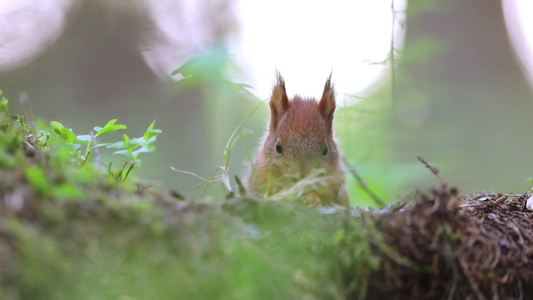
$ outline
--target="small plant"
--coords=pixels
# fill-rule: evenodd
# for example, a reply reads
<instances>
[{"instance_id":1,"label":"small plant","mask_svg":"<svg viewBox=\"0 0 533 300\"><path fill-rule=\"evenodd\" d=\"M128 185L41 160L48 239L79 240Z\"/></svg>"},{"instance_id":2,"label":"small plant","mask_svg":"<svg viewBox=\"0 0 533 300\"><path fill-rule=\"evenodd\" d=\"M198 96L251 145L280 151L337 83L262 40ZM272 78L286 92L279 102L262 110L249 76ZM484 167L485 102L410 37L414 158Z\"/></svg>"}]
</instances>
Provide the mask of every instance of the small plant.
<instances>
[{"instance_id":1,"label":"small plant","mask_svg":"<svg viewBox=\"0 0 533 300\"><path fill-rule=\"evenodd\" d=\"M239 134L239 132L245 123L252 117L262 104L268 100L262 100L244 120L237 126L228 140L223 153L223 165L215 169L209 179L203 178L194 173L182 170L179 170L171 166L171 169L179 173L187 174L195 177L203 181L197 188L204 188L200 197L203 197L212 183L219 182L223 182L222 186L225 194L234 192L231 185L229 171L229 164L232 150L241 136L242 136L247 157L251 163L252 159L248 149L248 145L246 140L246 136L253 133L252 131L248 130L244 131ZM217 175L220 171L223 174Z\"/></svg>"},{"instance_id":2,"label":"small plant","mask_svg":"<svg viewBox=\"0 0 533 300\"><path fill-rule=\"evenodd\" d=\"M113 119L108 122L104 127L97 126L93 128L96 133L89 135L75 135L72 129L67 128L60 123L56 121L51 121L50 124L52 131L65 140L69 144L74 155L82 161L82 165L87 162L93 150L101 146L109 145L109 143L96 144L96 138L105 134L108 133L127 128L127 126L122 124L115 124L117 121L117 119ZM86 145L84 154L83 155L81 149L82 144Z\"/></svg>"},{"instance_id":3,"label":"small plant","mask_svg":"<svg viewBox=\"0 0 533 300\"><path fill-rule=\"evenodd\" d=\"M162 131L159 129L154 129L156 120L154 120L149 126L143 136L138 138L131 138L125 134L123 136L123 141L116 142L108 145L107 144L106 148L117 149L114 153L115 154L123 155L129 158L135 164L140 166L141 162L140 157L139 159L141 153L149 153L155 151L155 142L158 136Z\"/></svg>"},{"instance_id":4,"label":"small plant","mask_svg":"<svg viewBox=\"0 0 533 300\"><path fill-rule=\"evenodd\" d=\"M120 170L116 171L112 171L110 162L108 169L108 175L118 181L123 181L127 178L134 166L140 166L142 162L140 158L141 153L146 153L155 151L155 142L158 136L162 131L159 129L155 129L155 119L150 125L142 137L136 138L131 138L124 133L122 141L111 143L97 143L96 138L103 136L105 134L128 128L122 124L116 124L117 119L112 119L103 127L97 126L93 128L94 132L89 135L76 135L72 129L66 127L59 122L55 121L50 121L50 126L53 132L66 141L70 150L72 155L80 160L80 166L85 165L90 159L92 153L96 153L95 158L97 166L100 163L97 149L104 146L109 149L116 149L112 154L125 155L131 160L126 162ZM82 145L86 146L83 152Z\"/></svg>"},{"instance_id":5,"label":"small plant","mask_svg":"<svg viewBox=\"0 0 533 300\"><path fill-rule=\"evenodd\" d=\"M241 136L242 136L245 148L246 154L249 159L251 164L251 156L249 153L246 140L246 135L254 133L249 130L244 131L239 135L237 135L238 132L242 127L255 113L259 108L267 100L264 100L259 103L249 115L240 123L229 138L223 153L223 157L224 165L219 168L222 172L222 181L224 184L225 192L232 192L229 176L229 167L231 152L233 148Z\"/></svg>"},{"instance_id":6,"label":"small plant","mask_svg":"<svg viewBox=\"0 0 533 300\"><path fill-rule=\"evenodd\" d=\"M138 138L131 138L125 134L123 136L123 141L120 141L107 145L106 148L117 149L113 154L123 155L129 158L131 162L126 162L118 172L112 172L110 163L108 170L108 174L117 180L122 181L126 179L134 166L140 166L142 162L140 158L141 153L147 153L154 152L156 148L155 143L157 136L163 131L154 128L156 120L154 120L149 126L143 136Z\"/></svg>"}]
</instances>

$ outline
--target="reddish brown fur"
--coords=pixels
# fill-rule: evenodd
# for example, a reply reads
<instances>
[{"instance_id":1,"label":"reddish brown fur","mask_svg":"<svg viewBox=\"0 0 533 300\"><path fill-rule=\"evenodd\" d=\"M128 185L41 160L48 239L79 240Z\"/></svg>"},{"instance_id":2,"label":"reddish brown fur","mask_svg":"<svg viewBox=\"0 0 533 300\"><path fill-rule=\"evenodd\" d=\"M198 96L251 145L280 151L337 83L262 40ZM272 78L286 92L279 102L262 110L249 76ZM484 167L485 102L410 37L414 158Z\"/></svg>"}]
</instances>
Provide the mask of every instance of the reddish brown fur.
<instances>
[{"instance_id":1,"label":"reddish brown fur","mask_svg":"<svg viewBox=\"0 0 533 300\"><path fill-rule=\"evenodd\" d=\"M336 106L334 91L333 85L331 83L331 74L326 82L322 98L319 104L319 109L326 123L328 130L329 134L332 134L333 127L332 126L333 119Z\"/></svg>"},{"instance_id":2,"label":"reddish brown fur","mask_svg":"<svg viewBox=\"0 0 533 300\"><path fill-rule=\"evenodd\" d=\"M279 73L277 73L277 83L273 90L270 103L271 111L271 120L270 131L274 132L277 130L277 126L283 115L287 110L289 106L289 102L288 98L286 94L285 83L283 79Z\"/></svg>"},{"instance_id":3,"label":"reddish brown fur","mask_svg":"<svg viewBox=\"0 0 533 300\"><path fill-rule=\"evenodd\" d=\"M270 103L271 113L271 119L269 129L264 138L263 145L258 154L247 179L248 190L256 194L273 195L287 189L316 169L323 170L321 184L307 188L304 192L306 202L315 204L328 205L335 203L349 206L349 201L344 185L344 173L341 161L341 155L334 138L332 124L336 106L333 87L329 77L326 83L321 101L317 103L314 99L304 99L296 95L291 102L287 98L284 79L277 73L277 83L274 87Z\"/></svg>"}]
</instances>

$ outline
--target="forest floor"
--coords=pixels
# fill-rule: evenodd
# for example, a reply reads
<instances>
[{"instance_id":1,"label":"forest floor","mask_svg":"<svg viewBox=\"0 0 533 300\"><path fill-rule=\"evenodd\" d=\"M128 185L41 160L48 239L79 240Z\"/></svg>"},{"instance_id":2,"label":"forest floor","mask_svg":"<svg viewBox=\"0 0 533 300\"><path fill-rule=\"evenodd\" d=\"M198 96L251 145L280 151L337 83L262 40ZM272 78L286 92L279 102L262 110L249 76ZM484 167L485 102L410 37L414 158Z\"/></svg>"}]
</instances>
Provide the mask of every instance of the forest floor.
<instances>
[{"instance_id":1,"label":"forest floor","mask_svg":"<svg viewBox=\"0 0 533 300\"><path fill-rule=\"evenodd\" d=\"M478 193L474 195L460 195L443 181L441 186L426 192L418 191L404 202L378 209L331 207L319 208L234 194L218 203L184 199L174 192L155 192L145 185L87 165L82 166L70 153L36 131L21 118L7 114L7 103L1 103L0 111L0 299L344 299L528 299L533 297L533 242L532 211L526 206L531 194Z\"/></svg>"}]
</instances>

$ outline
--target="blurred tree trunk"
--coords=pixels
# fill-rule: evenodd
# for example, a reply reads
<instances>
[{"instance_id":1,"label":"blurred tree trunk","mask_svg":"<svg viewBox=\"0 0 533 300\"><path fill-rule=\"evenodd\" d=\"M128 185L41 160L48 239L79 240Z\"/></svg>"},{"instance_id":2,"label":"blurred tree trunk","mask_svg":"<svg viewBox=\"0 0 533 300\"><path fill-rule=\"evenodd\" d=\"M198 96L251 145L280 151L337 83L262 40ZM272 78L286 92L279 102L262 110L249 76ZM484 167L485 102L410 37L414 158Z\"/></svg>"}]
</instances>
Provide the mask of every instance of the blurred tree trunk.
<instances>
[{"instance_id":1,"label":"blurred tree trunk","mask_svg":"<svg viewBox=\"0 0 533 300\"><path fill-rule=\"evenodd\" d=\"M410 0L407 11L407 30L403 60L398 69L397 86L394 100L393 141L397 161L413 163L417 155L421 155L440 166L451 182L467 188L467 192L480 189L495 189L503 191L518 191L526 178L531 177L533 173L531 169L533 142L530 132L533 127L533 97L531 88L524 77L507 36L501 4L498 0Z\"/></svg>"}]
</instances>

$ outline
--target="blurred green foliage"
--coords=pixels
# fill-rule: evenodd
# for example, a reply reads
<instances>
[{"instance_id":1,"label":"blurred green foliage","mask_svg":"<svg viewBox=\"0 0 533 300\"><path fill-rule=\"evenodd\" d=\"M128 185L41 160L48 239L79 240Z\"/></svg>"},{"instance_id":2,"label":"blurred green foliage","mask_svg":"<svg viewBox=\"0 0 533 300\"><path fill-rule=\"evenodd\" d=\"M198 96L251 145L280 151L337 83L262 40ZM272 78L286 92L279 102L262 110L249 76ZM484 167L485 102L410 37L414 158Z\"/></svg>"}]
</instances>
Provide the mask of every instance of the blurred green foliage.
<instances>
[{"instance_id":1,"label":"blurred green foliage","mask_svg":"<svg viewBox=\"0 0 533 300\"><path fill-rule=\"evenodd\" d=\"M413 163L407 164L401 164L393 162L395 150L394 141L390 136L392 98L385 88L371 97L359 97L352 95L347 96L358 101L356 105L342 106L338 108L335 117L335 127L341 149L353 168L355 168L368 187L383 200L388 204L397 202L411 191L407 188L411 182L419 182L426 178L431 177L425 167L413 157ZM351 174L347 174L347 183L352 205L363 207L379 207L376 203L364 190L360 188L360 184Z\"/></svg>"}]
</instances>

